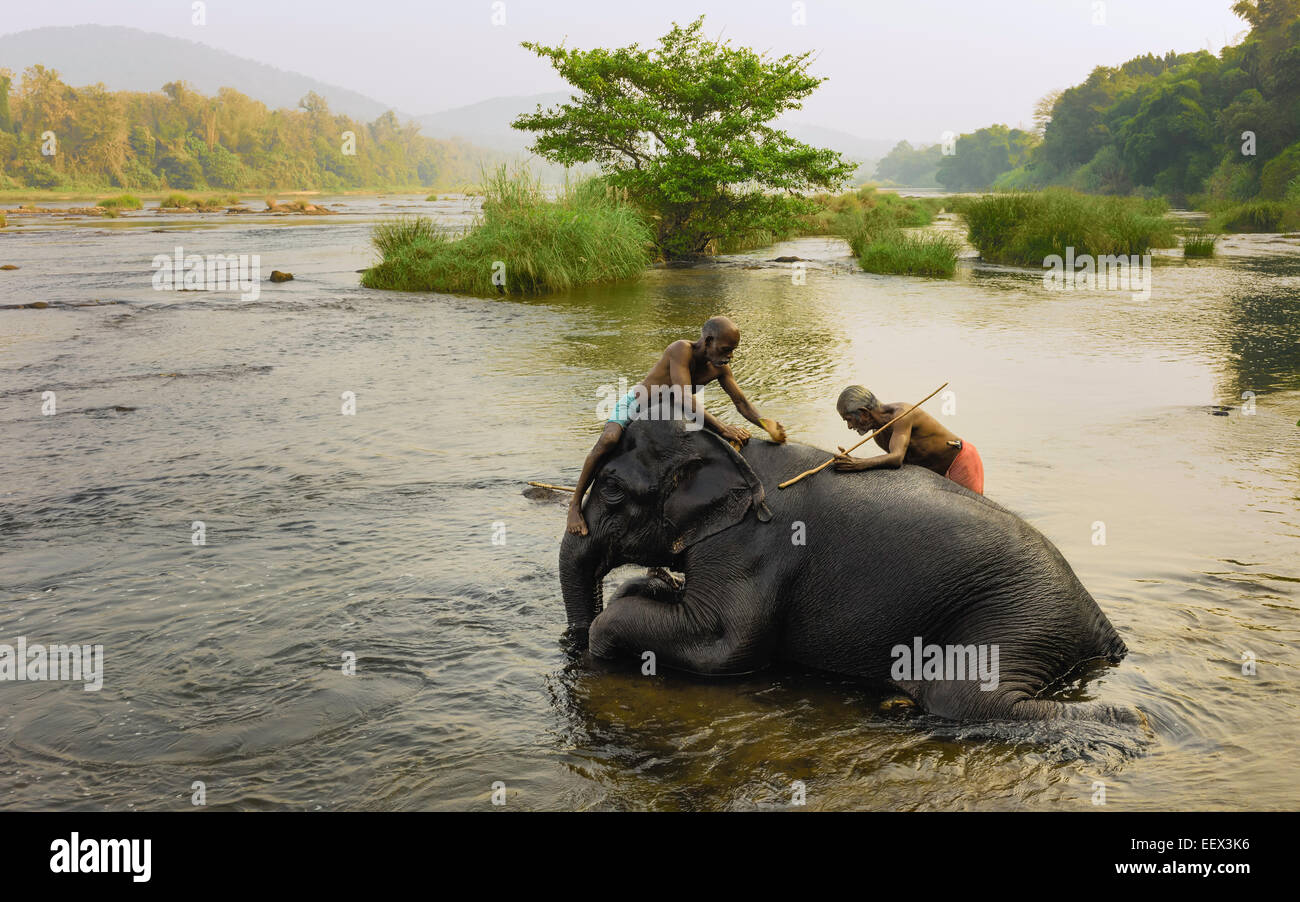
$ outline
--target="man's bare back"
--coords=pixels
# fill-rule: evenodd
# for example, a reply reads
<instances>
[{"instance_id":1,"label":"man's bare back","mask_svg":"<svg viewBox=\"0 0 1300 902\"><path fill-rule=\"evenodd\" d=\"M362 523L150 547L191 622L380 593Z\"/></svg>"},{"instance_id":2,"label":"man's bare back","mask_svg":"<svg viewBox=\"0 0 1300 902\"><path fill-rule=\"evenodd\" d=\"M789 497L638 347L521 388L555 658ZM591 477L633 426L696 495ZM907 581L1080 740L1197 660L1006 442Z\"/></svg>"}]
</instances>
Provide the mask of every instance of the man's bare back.
<instances>
[{"instance_id":1,"label":"man's bare back","mask_svg":"<svg viewBox=\"0 0 1300 902\"><path fill-rule=\"evenodd\" d=\"M697 362L692 353L693 342L683 339L674 342L667 347L664 352L640 383L648 388L675 385L672 375L674 363L687 366L693 393L697 392L711 382L730 372L728 365L716 365L707 358Z\"/></svg>"},{"instance_id":2,"label":"man's bare back","mask_svg":"<svg viewBox=\"0 0 1300 902\"><path fill-rule=\"evenodd\" d=\"M961 440L932 416L917 408L896 423L880 431L873 439L882 450L888 452L895 429L910 425L910 437L904 453L904 463L922 466L941 474L945 474L959 452ZM881 405L886 422L906 410L911 404L904 402L896 402Z\"/></svg>"},{"instance_id":3,"label":"man's bare back","mask_svg":"<svg viewBox=\"0 0 1300 902\"><path fill-rule=\"evenodd\" d=\"M848 426L860 434L880 430L872 437L885 454L867 458L853 458L841 447L833 465L837 471L849 472L898 467L909 464L925 467L982 495L984 479L982 460L973 444L958 437L930 415L918 409L907 412L912 405L902 402L883 404L862 385L845 388L837 402L837 410ZM898 415L898 422L891 422Z\"/></svg>"},{"instance_id":4,"label":"man's bare back","mask_svg":"<svg viewBox=\"0 0 1300 902\"><path fill-rule=\"evenodd\" d=\"M740 341L740 332L727 317L714 317L706 322L697 341L678 340L670 344L639 385L641 398L651 397L654 390L678 387L682 394L679 400L684 405L700 389L716 379L731 399L739 413L751 422L767 430L775 441L785 442L785 431L778 421L763 418L744 395L730 371L729 364ZM570 503L566 529L575 535L586 535L588 530L581 512L583 497L601 461L617 444L626 425L640 412L631 392L617 406L584 464ZM702 415L706 427L730 441L744 444L751 436L749 429L725 424L698 405L694 405L697 415Z\"/></svg>"}]
</instances>

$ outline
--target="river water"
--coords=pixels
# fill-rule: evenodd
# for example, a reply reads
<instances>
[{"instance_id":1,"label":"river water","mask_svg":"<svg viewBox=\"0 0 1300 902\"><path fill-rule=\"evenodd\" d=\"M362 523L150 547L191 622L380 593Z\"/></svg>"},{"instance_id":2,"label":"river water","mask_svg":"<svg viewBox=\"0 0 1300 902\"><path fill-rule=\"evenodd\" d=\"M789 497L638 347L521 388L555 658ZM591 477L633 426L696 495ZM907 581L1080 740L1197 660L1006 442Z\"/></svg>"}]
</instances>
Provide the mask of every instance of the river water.
<instances>
[{"instance_id":1,"label":"river water","mask_svg":"<svg viewBox=\"0 0 1300 902\"><path fill-rule=\"evenodd\" d=\"M370 291L357 287L372 223L395 212L427 212L452 227L469 221L470 201L333 197L339 217L130 214L115 220L10 218L0 248L0 305L47 301L48 309L0 309L0 642L103 644L103 689L66 682L0 682L0 806L31 809L189 809L197 780L211 809L486 809L498 781L512 809L738 809L787 807L800 780L810 809L1196 809L1300 807L1296 760L1300 535L1300 238L1234 235L1212 262L1157 261L1149 299L1123 291L1048 291L1038 273L966 262L952 281L858 273L841 241L813 237L699 265L652 268L639 283L526 302ZM599 430L600 387L640 378L664 347L722 311L744 330L733 368L747 394L797 440L830 448L851 438L832 408L842 386L862 381L887 400L916 400L947 380L954 394L927 406L983 452L989 496L1023 515L1056 543L1132 649L1127 659L1066 694L1143 707L1154 732L1075 726L1015 730L880 713L878 690L836 677L781 669L717 683L568 658L559 640L564 623L556 565L565 499L525 497L526 479L569 484ZM157 292L150 261L180 245L187 254L260 254L262 268L295 273L244 301L238 292ZM711 409L739 423L715 385L702 395ZM806 279L770 257L807 256Z\"/></svg>"}]
</instances>

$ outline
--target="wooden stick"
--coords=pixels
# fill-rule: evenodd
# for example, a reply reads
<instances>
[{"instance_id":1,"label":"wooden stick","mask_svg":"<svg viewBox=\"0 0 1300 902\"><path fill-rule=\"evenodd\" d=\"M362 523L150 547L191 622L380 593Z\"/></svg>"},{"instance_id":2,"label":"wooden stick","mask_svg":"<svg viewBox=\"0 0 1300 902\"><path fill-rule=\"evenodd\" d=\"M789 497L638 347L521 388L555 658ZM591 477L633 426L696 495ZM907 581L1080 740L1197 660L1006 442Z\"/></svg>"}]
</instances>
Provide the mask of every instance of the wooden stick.
<instances>
[{"instance_id":1,"label":"wooden stick","mask_svg":"<svg viewBox=\"0 0 1300 902\"><path fill-rule=\"evenodd\" d=\"M532 486L561 491L570 492L576 492L576 487L570 487L550 484L539 482L530 481L526 484Z\"/></svg>"},{"instance_id":2,"label":"wooden stick","mask_svg":"<svg viewBox=\"0 0 1300 902\"><path fill-rule=\"evenodd\" d=\"M844 452L845 456L868 441L897 421L911 412L944 389L950 383L946 382L921 400L914 404L905 411L895 416L885 424L872 432ZM804 472L778 485L778 489L784 489L793 484L824 469L834 463L838 455L819 466Z\"/></svg>"}]
</instances>

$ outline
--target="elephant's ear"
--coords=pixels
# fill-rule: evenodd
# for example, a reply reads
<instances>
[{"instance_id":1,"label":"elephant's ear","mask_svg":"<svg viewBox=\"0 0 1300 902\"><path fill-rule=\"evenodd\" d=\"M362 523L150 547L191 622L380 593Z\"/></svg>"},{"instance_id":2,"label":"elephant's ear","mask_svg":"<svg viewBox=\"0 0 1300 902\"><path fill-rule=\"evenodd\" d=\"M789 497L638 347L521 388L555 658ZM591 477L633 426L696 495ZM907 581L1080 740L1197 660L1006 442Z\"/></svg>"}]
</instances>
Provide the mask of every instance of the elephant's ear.
<instances>
[{"instance_id":1,"label":"elephant's ear","mask_svg":"<svg viewBox=\"0 0 1300 902\"><path fill-rule=\"evenodd\" d=\"M772 515L764 501L765 493L761 482L746 460L719 436L703 430L692 443L693 455L672 474L664 499L663 514L674 553L679 553L687 547L742 521L752 507L759 521L769 521Z\"/></svg>"}]
</instances>

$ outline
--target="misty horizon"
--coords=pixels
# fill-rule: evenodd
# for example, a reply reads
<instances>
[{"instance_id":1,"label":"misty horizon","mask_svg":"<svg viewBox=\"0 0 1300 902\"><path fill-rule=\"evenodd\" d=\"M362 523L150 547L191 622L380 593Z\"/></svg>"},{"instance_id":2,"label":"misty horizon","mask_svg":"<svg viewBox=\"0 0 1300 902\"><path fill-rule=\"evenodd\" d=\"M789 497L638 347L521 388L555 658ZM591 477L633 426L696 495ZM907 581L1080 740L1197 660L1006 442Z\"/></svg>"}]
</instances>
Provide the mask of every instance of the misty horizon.
<instances>
[{"instance_id":1,"label":"misty horizon","mask_svg":"<svg viewBox=\"0 0 1300 902\"><path fill-rule=\"evenodd\" d=\"M318 4L308 20L291 3L211 0L203 8L204 24L195 25L192 4L137 0L108 7L76 0L59 5L11 11L1 38L38 28L83 25L123 26L191 41L366 96L407 117L435 114L490 100L565 91L570 87L546 64L519 44L526 40L577 48L651 46L676 22L684 24L703 13L706 33L774 56L814 52L813 73L827 79L791 118L869 139L935 144L946 130L962 134L995 122L1021 128L1031 125L1034 103L1045 94L1083 81L1096 65L1113 66L1145 53L1212 51L1237 40L1246 27L1223 0L1127 2L1120 0L1006 4L1025 7L1023 16L953 1L910 5L905 9L866 9L847 3L802 3L804 25L793 24L801 5L774 4L767 11L733 3L659 4L652 10L598 8L592 3L488 3L431 10L405 0L369 5L363 12L341 4Z\"/></svg>"}]
</instances>

